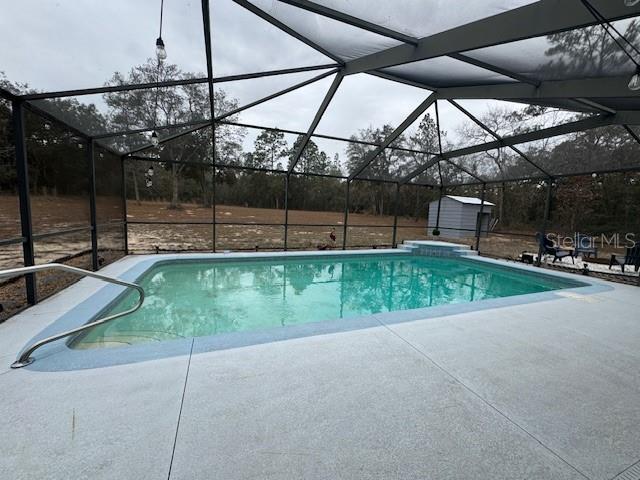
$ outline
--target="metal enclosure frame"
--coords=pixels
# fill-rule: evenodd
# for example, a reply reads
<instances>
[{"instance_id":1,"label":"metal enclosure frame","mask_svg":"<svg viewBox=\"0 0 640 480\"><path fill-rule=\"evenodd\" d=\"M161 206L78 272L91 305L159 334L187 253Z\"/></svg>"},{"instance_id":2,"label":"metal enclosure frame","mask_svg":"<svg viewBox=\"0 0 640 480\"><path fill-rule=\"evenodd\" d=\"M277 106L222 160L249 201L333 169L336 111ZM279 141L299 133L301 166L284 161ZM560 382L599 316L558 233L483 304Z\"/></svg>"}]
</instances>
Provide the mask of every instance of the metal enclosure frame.
<instances>
[{"instance_id":1,"label":"metal enclosure frame","mask_svg":"<svg viewBox=\"0 0 640 480\"><path fill-rule=\"evenodd\" d=\"M124 85L18 95L0 87L0 96L11 103L21 220L21 237L0 241L0 245L22 244L24 266L34 266L34 239L66 233L70 230L37 235L33 231L24 123L25 109L65 128L85 141L89 189L92 268L98 271L98 222L96 210L95 148L100 147L119 157L122 165L123 219L125 254L128 253L127 226L138 222L128 222L126 214L125 163L151 160L138 154L153 148L151 144L125 152L114 151L103 143L107 138L187 126L186 130L159 139L161 143L166 143L204 128L215 130L216 125L232 125L302 135L302 141L289 168L285 170L253 168L216 162L214 133L211 161L198 164L213 170L213 214L210 222L213 234L212 251L216 251L216 225L225 224L215 219L215 175L218 168L268 172L283 175L285 187L284 224L271 224L284 227L284 250L288 249L289 215L289 187L291 175L305 175L340 179L345 181L344 221L340 224L326 226L343 227L343 249L347 248L351 186L354 180L395 184L395 201L392 243L396 245L398 224L398 201L403 184L439 189L443 195L446 187L462 185L481 185L483 203L487 184L543 179L548 186L543 232L546 227L553 194L551 186L554 179L577 174L552 175L517 148L518 144L611 125L621 125L638 144L640 139L628 125L640 125L640 112L632 108L618 111L600 103L597 99L637 99L638 95L628 90L626 77L610 77L549 81L538 81L512 71L474 59L465 53L472 50L599 24L602 20L593 16L580 0L543 0L422 38L413 37L307 0L278 0L287 5L398 41L397 46L352 60L345 61L247 0L232 0L238 5L331 59L334 63L218 77L213 77L213 66L209 0L201 0L204 40L208 76L202 77L132 85ZM319 134L315 131L345 76L362 73L428 90L428 97L381 144L369 144L375 147L356 170L345 175L331 175L295 172L295 167L312 137L368 144L361 141ZM33 102L49 99L207 83L211 119L180 124L107 132L92 136L44 110ZM443 152L441 139L438 153L391 146L392 142L430 107L435 104L439 135L438 101L447 101L495 139L491 142ZM506 100L543 105L561 105L569 111L593 113L592 117L514 136L502 137L457 103L461 99L485 99ZM306 133L228 121L233 115L330 76L335 76ZM471 85L436 88L386 72L385 68L444 56L514 79L512 83L496 85ZM321 71L317 76L220 115L215 115L214 84L312 71ZM456 162L456 158L497 148L509 148L540 173L516 179L491 180L474 173ZM425 155L428 160L404 178L375 179L359 177L386 147ZM640 15L640 5L627 8L622 1L589 0L609 22ZM473 181L456 184L444 184L440 166L443 162L471 177ZM432 184L415 182L415 178L435 165L440 173L440 182ZM30 273L25 279L28 303L37 303L36 279ZM640 163L637 167L605 169L599 172L640 171ZM478 249L480 231L475 242Z\"/></svg>"}]
</instances>

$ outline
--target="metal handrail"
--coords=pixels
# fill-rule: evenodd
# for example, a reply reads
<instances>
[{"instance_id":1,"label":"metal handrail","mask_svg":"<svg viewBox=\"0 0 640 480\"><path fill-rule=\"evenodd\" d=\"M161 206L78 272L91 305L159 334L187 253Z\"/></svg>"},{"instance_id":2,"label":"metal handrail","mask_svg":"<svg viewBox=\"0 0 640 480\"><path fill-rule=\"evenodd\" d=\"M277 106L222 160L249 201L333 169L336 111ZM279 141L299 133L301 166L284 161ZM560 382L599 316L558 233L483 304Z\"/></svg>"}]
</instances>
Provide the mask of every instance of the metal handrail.
<instances>
[{"instance_id":1,"label":"metal handrail","mask_svg":"<svg viewBox=\"0 0 640 480\"><path fill-rule=\"evenodd\" d=\"M125 311L111 315L95 321L67 331L47 337L34 343L21 353L17 360L11 366L11 368L20 368L33 363L34 359L30 356L34 351L44 345L65 337L81 332L123 316L130 314L138 310L142 305L144 301L145 295L144 289L138 285L89 271L79 268L57 263L52 263L41 265L24 267L0 271L0 279L13 277L45 270L60 270L95 278L108 282L137 290L139 294L139 300L135 306Z\"/></svg>"}]
</instances>

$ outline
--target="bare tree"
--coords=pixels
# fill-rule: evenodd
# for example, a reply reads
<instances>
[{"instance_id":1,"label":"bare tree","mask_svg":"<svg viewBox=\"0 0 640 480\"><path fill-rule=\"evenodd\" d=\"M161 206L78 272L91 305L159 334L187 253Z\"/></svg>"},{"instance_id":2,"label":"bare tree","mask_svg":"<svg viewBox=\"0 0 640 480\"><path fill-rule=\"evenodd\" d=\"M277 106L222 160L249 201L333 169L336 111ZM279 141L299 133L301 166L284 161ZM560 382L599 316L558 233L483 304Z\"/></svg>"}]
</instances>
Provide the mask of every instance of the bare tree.
<instances>
[{"instance_id":1,"label":"bare tree","mask_svg":"<svg viewBox=\"0 0 640 480\"><path fill-rule=\"evenodd\" d=\"M109 119L113 129L153 128L210 119L210 109L207 86L200 84L137 90L104 94L104 99L110 110ZM180 204L179 180L189 167L188 163L210 165L212 157L212 129L207 127L162 144L152 151L170 172L172 182L170 208L179 208ZM174 79L195 77L194 73L184 73L175 65L150 59L145 63L135 67L126 75L116 72L108 83L112 85L118 85L160 82ZM240 149L240 143L244 134L243 130L225 125L216 125L216 145L228 150L230 144ZM214 95L215 116L237 108L237 100L229 99L223 90L217 90ZM150 135L137 135L132 142L128 136L126 140L125 149L148 144ZM205 169L199 165L197 172L202 189L203 202L207 202ZM162 130L167 134L180 133L181 129L177 128ZM238 118L230 117L231 121Z\"/></svg>"}]
</instances>

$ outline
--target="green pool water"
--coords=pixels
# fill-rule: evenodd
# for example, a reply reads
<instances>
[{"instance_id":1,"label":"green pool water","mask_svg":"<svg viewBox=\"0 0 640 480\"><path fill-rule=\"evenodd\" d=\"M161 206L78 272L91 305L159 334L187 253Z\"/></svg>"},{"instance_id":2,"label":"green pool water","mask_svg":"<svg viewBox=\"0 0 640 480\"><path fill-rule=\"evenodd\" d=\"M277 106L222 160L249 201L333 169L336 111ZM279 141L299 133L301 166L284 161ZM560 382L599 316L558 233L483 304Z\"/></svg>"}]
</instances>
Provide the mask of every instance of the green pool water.
<instances>
[{"instance_id":1,"label":"green pool water","mask_svg":"<svg viewBox=\"0 0 640 480\"><path fill-rule=\"evenodd\" d=\"M336 321L357 316L467 302L575 287L581 283L458 258L444 258L403 255L354 256L345 257L259 260L255 261L195 262L176 261L160 264L152 268L137 281L145 288L146 298L142 308L135 313L98 327L73 342L74 348L86 348L275 328L304 323L329 320ZM124 310L134 304L137 296L133 293L123 297L107 313Z\"/></svg>"}]
</instances>

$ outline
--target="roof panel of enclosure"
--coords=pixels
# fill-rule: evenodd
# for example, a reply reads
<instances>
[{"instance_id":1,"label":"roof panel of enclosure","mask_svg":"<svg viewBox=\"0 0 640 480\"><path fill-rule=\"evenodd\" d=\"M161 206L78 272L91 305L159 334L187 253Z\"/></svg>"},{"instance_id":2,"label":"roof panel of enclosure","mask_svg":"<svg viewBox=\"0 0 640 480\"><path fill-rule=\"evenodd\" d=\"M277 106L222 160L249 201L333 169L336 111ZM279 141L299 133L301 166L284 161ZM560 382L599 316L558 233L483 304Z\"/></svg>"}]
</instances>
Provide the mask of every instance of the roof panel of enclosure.
<instances>
[{"instance_id":1,"label":"roof panel of enclosure","mask_svg":"<svg viewBox=\"0 0 640 480\"><path fill-rule=\"evenodd\" d=\"M372 123L388 136L350 149L352 157L341 158L345 176L412 182L458 184L568 174L573 171L640 168L640 158L634 154L640 139L627 125L640 124L640 91L627 87L640 62L640 3L606 0L472 0L459 7L446 0L219 0L167 2L163 34L172 62L166 66L154 58L148 42L158 35L159 0L102 5L93 1L79 10L74 3L28 0L8 6L0 20L0 43L15 45L0 52L0 69L12 83L0 79L5 97L28 101L47 114L125 154L152 149L150 132L157 129L160 142L182 141L181 136L213 122L228 120L297 130L302 142L320 133L355 140ZM548 123L494 131L483 124L482 114L456 110L468 127L480 129L475 146L431 111L438 103L447 105L443 112L453 112L449 100L517 103L543 106L561 113ZM409 139L426 116L437 123L438 148L422 148L414 142L408 151L393 149ZM581 160L562 157L562 146L567 139L583 141L590 156ZM158 108L158 101L164 105L186 103L188 115ZM358 103L359 118L346 121L341 111ZM13 42L14 24L24 29L23 42ZM211 82L229 97L215 95L210 104ZM391 93L408 91L406 106ZM330 159L343 148L326 148ZM390 101L404 106L391 112ZM597 148L587 148L592 139L598 139ZM295 108L284 100L297 97ZM363 86L388 85L371 91ZM304 162L291 170L305 169Z\"/></svg>"},{"instance_id":2,"label":"roof panel of enclosure","mask_svg":"<svg viewBox=\"0 0 640 480\"><path fill-rule=\"evenodd\" d=\"M425 37L484 18L535 2L537 0L487 0L471 2L466 2L463 8L454 7L450 0L395 0L391 2L384 0L316 0L315 3L336 10L384 27L418 38Z\"/></svg>"},{"instance_id":3,"label":"roof panel of enclosure","mask_svg":"<svg viewBox=\"0 0 640 480\"><path fill-rule=\"evenodd\" d=\"M252 4L276 19L287 25L305 37L324 48L329 52L343 60L352 60L402 44L400 41L367 31L315 13L306 11L283 2L268 0L251 0Z\"/></svg>"}]
</instances>

